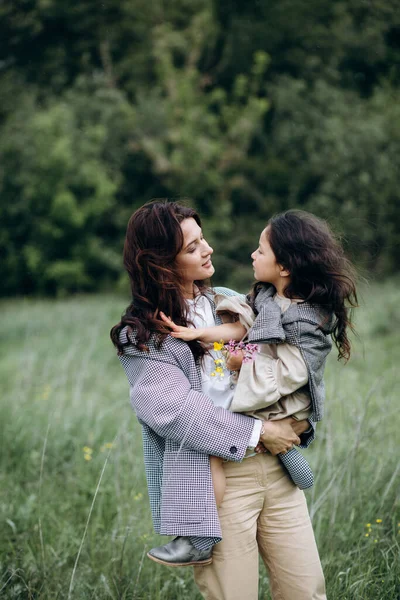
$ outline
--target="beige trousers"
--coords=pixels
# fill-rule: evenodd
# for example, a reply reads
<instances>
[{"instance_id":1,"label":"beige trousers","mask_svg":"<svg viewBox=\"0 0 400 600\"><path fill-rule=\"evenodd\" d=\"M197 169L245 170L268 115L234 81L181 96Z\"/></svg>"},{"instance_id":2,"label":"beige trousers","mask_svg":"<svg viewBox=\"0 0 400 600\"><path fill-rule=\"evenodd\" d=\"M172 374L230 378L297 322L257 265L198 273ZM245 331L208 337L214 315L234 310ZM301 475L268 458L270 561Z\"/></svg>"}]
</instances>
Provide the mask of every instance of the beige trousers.
<instances>
[{"instance_id":1,"label":"beige trousers","mask_svg":"<svg viewBox=\"0 0 400 600\"><path fill-rule=\"evenodd\" d=\"M227 485L225 495L219 510L223 541L214 547L213 564L203 567L195 567L195 581L205 600L258 600L258 558L260 554L268 570L271 590L273 600L326 600L325 583L304 493L296 487L285 473L277 457L267 454L260 454L253 457L247 458L240 463L225 462L224 467Z\"/></svg>"}]
</instances>

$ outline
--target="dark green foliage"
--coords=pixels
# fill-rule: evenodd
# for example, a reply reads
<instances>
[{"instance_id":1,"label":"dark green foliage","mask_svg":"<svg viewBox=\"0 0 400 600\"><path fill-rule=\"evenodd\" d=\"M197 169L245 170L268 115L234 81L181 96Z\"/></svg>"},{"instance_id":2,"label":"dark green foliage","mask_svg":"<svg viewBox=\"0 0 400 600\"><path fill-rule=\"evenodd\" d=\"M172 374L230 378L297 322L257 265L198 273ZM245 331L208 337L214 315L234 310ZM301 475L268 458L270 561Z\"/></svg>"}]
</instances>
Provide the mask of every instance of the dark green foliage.
<instances>
[{"instance_id":1,"label":"dark green foliage","mask_svg":"<svg viewBox=\"0 0 400 600\"><path fill-rule=\"evenodd\" d=\"M124 164L129 132L134 118L134 110L119 90L105 87L101 77L98 82L77 79L76 85L57 98L52 97L40 105L34 94L25 98L12 114L4 126L0 152L1 162L0 250L2 261L2 281L5 293L30 292L52 293L96 288L103 282L118 276L120 269L120 255L112 246L120 228L117 194L121 180L121 169Z\"/></svg>"},{"instance_id":2,"label":"dark green foliage","mask_svg":"<svg viewBox=\"0 0 400 600\"><path fill-rule=\"evenodd\" d=\"M271 2L212 0L174 0L170 2L135 0L84 1L73 4L51 0L28 0L0 5L0 261L3 294L52 294L103 288L120 280L122 242L127 221L133 209L154 197L190 197L204 218L205 233L216 250L217 281L246 289L250 282L249 256L267 219L275 212L291 207L302 207L328 219L345 240L350 255L375 275L397 271L400 257L400 220L398 183L400 147L400 15L398 0L380 0L376 2L312 0Z\"/></svg>"}]
</instances>

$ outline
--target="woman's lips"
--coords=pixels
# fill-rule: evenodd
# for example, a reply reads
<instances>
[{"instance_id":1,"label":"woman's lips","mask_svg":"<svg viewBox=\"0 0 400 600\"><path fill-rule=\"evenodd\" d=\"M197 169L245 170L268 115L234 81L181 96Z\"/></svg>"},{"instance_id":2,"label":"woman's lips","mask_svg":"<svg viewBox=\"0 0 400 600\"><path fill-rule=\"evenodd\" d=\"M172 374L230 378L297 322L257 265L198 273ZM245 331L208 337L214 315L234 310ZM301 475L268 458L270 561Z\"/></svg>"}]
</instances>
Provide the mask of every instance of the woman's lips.
<instances>
[{"instance_id":1,"label":"woman's lips","mask_svg":"<svg viewBox=\"0 0 400 600\"><path fill-rule=\"evenodd\" d=\"M212 262L210 258L207 262L202 265L204 269L205 268L208 268L212 266Z\"/></svg>"}]
</instances>

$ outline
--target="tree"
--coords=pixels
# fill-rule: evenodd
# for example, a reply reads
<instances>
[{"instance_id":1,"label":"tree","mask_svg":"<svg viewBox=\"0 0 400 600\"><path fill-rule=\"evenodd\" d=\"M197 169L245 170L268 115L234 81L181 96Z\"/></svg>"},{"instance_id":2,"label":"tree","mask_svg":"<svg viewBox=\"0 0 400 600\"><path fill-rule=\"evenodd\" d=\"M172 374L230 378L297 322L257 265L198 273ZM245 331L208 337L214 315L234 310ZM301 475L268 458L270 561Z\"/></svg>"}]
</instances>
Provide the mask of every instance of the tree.
<instances>
[{"instance_id":1,"label":"tree","mask_svg":"<svg viewBox=\"0 0 400 600\"><path fill-rule=\"evenodd\" d=\"M58 99L51 98L45 105L39 105L34 95L27 97L6 123L0 143L0 195L2 199L0 207L0 254L2 265L3 293L53 293L97 288L99 283L115 277L120 270L120 255L106 240L110 237L114 238L119 227L116 194L121 178L120 172L128 142L128 134L136 117L133 108L119 91L109 88L103 79L88 81L82 77L75 86Z\"/></svg>"}]
</instances>

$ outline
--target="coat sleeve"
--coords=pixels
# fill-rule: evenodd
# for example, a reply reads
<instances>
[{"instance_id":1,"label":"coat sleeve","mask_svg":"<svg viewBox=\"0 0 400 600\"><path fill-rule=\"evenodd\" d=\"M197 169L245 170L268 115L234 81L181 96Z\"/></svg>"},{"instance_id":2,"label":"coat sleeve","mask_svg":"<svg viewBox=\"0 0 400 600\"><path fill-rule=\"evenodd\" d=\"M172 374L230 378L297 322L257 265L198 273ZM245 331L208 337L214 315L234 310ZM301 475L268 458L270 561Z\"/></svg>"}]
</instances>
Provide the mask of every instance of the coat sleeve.
<instances>
[{"instance_id":1,"label":"coat sleeve","mask_svg":"<svg viewBox=\"0 0 400 600\"><path fill-rule=\"evenodd\" d=\"M315 430L316 424L312 419L308 419L310 425L309 429L299 436L301 441L300 448L306 448L314 441L315 437Z\"/></svg>"},{"instance_id":2,"label":"coat sleeve","mask_svg":"<svg viewBox=\"0 0 400 600\"><path fill-rule=\"evenodd\" d=\"M259 353L255 355L254 360L243 364L240 372L234 397L230 408L234 411L246 411L259 410L271 406L282 398L292 394L307 384L308 380L308 370L300 351L296 346L284 343L274 346L275 356L271 353L269 345L261 344Z\"/></svg>"},{"instance_id":3,"label":"coat sleeve","mask_svg":"<svg viewBox=\"0 0 400 600\"><path fill-rule=\"evenodd\" d=\"M172 439L183 447L187 447L200 452L221 457L233 461L241 461L249 444L254 425L254 418L232 413L220 407L215 407L208 397L192 388L189 381L179 367L168 363L148 359L142 361L137 375L131 383L131 402L139 420L146 424L160 436L167 439Z\"/></svg>"},{"instance_id":4,"label":"coat sleeve","mask_svg":"<svg viewBox=\"0 0 400 600\"><path fill-rule=\"evenodd\" d=\"M308 368L309 380L309 387L313 401L313 412L312 417L313 421L320 421L323 416L325 396L324 375L325 366L327 358L332 347L332 342L329 336L314 324L306 322L300 322L298 329L298 344Z\"/></svg>"},{"instance_id":5,"label":"coat sleeve","mask_svg":"<svg viewBox=\"0 0 400 600\"><path fill-rule=\"evenodd\" d=\"M300 351L296 346L284 343L276 346L276 359L273 359L271 369L268 374L270 378L270 385L277 390L280 397L291 394L308 383L308 370Z\"/></svg>"}]
</instances>

